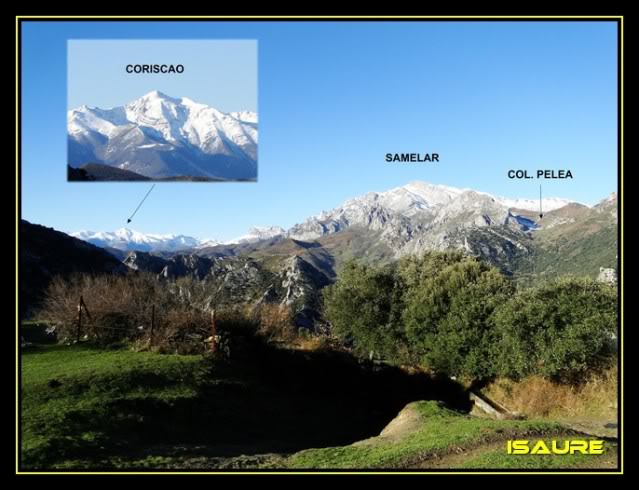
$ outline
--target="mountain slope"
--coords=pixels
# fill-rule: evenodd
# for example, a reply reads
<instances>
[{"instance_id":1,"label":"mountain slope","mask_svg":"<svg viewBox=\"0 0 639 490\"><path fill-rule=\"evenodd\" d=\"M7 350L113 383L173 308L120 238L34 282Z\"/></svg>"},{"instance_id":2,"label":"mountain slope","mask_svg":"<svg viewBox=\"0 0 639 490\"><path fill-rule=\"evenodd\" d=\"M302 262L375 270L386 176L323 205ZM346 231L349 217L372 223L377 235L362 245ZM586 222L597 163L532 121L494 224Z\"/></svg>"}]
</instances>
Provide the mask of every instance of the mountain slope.
<instances>
[{"instance_id":1,"label":"mountain slope","mask_svg":"<svg viewBox=\"0 0 639 490\"><path fill-rule=\"evenodd\" d=\"M152 179L131 171L122 169L108 165L92 163L87 163L76 169L69 167L68 180L71 181L147 181Z\"/></svg>"},{"instance_id":2,"label":"mountain slope","mask_svg":"<svg viewBox=\"0 0 639 490\"><path fill-rule=\"evenodd\" d=\"M307 220L286 231L278 227L260 227L237 239L222 243L185 236L148 234L122 229L111 232L76 232L73 236L112 251L130 269L150 272L162 279L189 277L204 283L220 302L256 304L263 301L287 304L293 308L298 325L310 328L317 317L319 290L334 280L341 264L349 258L375 265L391 262L403 256L434 250L461 250L487 261L525 285L563 274L587 275L596 278L602 267L616 269L617 256L618 202L615 193L593 207L572 203L547 211L541 220L535 210L508 207L503 199L476 191L414 183L384 193L370 193ZM75 266L78 243L83 244L94 258L96 248L69 237L62 243L61 233L48 231L56 235L51 241L59 270ZM93 268L98 271L118 270L119 262L111 255L101 251L103 264ZM46 262L31 261L32 273L50 276ZM36 246L42 255L47 255L47 236L42 236ZM36 230L30 236L37 237L43 233ZM77 270L90 271L90 267L81 267ZM71 264L62 264L70 256ZM42 283L36 278L28 283ZM520 205L526 201L512 200Z\"/></svg>"},{"instance_id":3,"label":"mountain slope","mask_svg":"<svg viewBox=\"0 0 639 490\"><path fill-rule=\"evenodd\" d=\"M304 240L312 240L324 235L338 232L349 226L360 225L372 230L393 227L403 228L409 235L420 225L433 225L456 221L460 223L484 225L487 218L493 222L505 224L507 216L513 204L526 210L537 210L539 203L528 199L508 199L469 189L463 189L440 185L435 185L418 181L380 193L372 192L347 201L342 205L314 216L291 228L288 233L289 237ZM543 201L546 210L559 208L569 204L569 200L558 198L550 198Z\"/></svg>"},{"instance_id":4,"label":"mountain slope","mask_svg":"<svg viewBox=\"0 0 639 490\"><path fill-rule=\"evenodd\" d=\"M75 272L92 274L107 273L125 273L127 270L119 260L104 250L95 246L50 228L34 224L21 219L20 224L20 307L22 313L27 313L38 307L42 299L42 294L54 276L68 276Z\"/></svg>"},{"instance_id":5,"label":"mountain slope","mask_svg":"<svg viewBox=\"0 0 639 490\"><path fill-rule=\"evenodd\" d=\"M278 264L290 256L299 256L332 279L342 261L353 258L373 264L391 261L408 254L420 254L426 251L459 249L490 262L507 274L526 281L559 274L572 273L597 277L600 267L614 268L616 255L617 201L615 195L592 207L559 198L551 198L543 200L544 218L539 220L538 201L497 197L483 192L418 182L383 192L372 192L347 201L342 205L309 218L286 231L278 227L255 228L240 238L222 243L192 239L179 248L152 243L136 245L129 240L128 249L147 250L157 253L187 250L208 258L249 256ZM97 243L103 237L83 237ZM108 244L117 248L123 248L115 243Z\"/></svg>"},{"instance_id":6,"label":"mountain slope","mask_svg":"<svg viewBox=\"0 0 639 490\"><path fill-rule=\"evenodd\" d=\"M173 98L160 92L154 91L123 106L109 109L91 108L84 106L69 111L67 115L68 141L68 163L73 167L79 167L87 163L100 163L126 170L151 178L168 178L176 176L202 177L225 180L255 180L257 173L257 145L258 139L257 114L248 112L228 114L186 98Z\"/></svg>"},{"instance_id":7,"label":"mountain slope","mask_svg":"<svg viewBox=\"0 0 639 490\"><path fill-rule=\"evenodd\" d=\"M406 255L431 250L462 249L472 254L482 257L510 274L522 256L530 253L529 233L535 226L533 221L512 210L507 204L511 202L527 205L527 200L501 198L473 190L434 185L422 182L413 182L408 185L380 193L372 193L353 199L330 211L321 213L288 230L289 238L305 241L316 241L331 248L336 257L357 257L370 262L390 260ZM554 197L551 205L558 206L569 201Z\"/></svg>"},{"instance_id":8,"label":"mountain slope","mask_svg":"<svg viewBox=\"0 0 639 490\"><path fill-rule=\"evenodd\" d=\"M250 256L236 257L206 257L189 253L176 254L169 258L163 258L144 252L131 252L123 262L126 266L135 271L149 272L157 275L159 279L173 280L178 278L189 277L203 283L210 295L211 300L217 305L259 304L264 302L281 304L290 306L296 326L312 329L315 320L319 315L319 290L330 283L331 279L321 270L298 255L279 257L276 261L269 257L255 258Z\"/></svg>"},{"instance_id":9,"label":"mountain slope","mask_svg":"<svg viewBox=\"0 0 639 490\"><path fill-rule=\"evenodd\" d=\"M591 208L573 204L545 214L538 229L534 234L535 248L531 256L519 266L519 274L525 277L531 276L535 278L546 277L553 277L565 274L585 275L596 278L602 268L617 269L618 221L617 211L618 207L617 194L613 193L607 198Z\"/></svg>"}]
</instances>

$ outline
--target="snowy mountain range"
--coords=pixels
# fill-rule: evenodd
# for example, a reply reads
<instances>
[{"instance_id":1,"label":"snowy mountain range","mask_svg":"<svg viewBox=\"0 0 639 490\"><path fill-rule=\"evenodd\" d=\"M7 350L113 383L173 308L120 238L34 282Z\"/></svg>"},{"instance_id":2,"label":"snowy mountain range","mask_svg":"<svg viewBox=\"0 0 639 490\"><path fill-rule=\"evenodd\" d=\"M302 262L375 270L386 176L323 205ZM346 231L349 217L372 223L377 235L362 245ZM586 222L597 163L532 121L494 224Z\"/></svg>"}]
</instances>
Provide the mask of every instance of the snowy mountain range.
<instances>
[{"instance_id":1,"label":"snowy mountain range","mask_svg":"<svg viewBox=\"0 0 639 490\"><path fill-rule=\"evenodd\" d=\"M486 193L417 181L383 192L372 192L350 200L329 211L324 211L286 230L278 226L254 227L246 234L232 240L222 241L179 235L161 235L140 233L123 228L114 232L97 232L79 231L71 235L99 246L128 251L172 252L192 249L196 252L220 245L245 244L280 238L289 238L305 241L310 241L356 226L381 233L381 239L392 246L403 248L410 244L407 249L430 247L437 248L458 228L479 227L495 224L509 226L521 231L535 230L541 225L534 219L539 207L539 201L526 199L514 199L495 197ZM567 205L586 206L559 198L544 198L543 203L544 212L560 209Z\"/></svg>"},{"instance_id":2,"label":"snowy mountain range","mask_svg":"<svg viewBox=\"0 0 639 490\"><path fill-rule=\"evenodd\" d=\"M157 91L153 91L123 106L106 109L84 106L71 110L67 114L68 146L68 162L71 167L80 167L86 164L103 164L150 178L196 177L225 180L255 180L257 173L258 122L256 113L247 111L226 113L187 98L174 98Z\"/></svg>"},{"instance_id":3,"label":"snowy mountain range","mask_svg":"<svg viewBox=\"0 0 639 490\"><path fill-rule=\"evenodd\" d=\"M148 234L130 230L125 228L121 228L113 232L99 232L83 231L70 233L70 236L83 240L103 248L107 247L125 251L135 250L149 252L174 252L197 247L202 241L189 236L168 234ZM218 244L219 242L209 242Z\"/></svg>"},{"instance_id":4,"label":"snowy mountain range","mask_svg":"<svg viewBox=\"0 0 639 490\"><path fill-rule=\"evenodd\" d=\"M249 229L248 233L232 240L222 241L211 239L200 239L189 236L169 234L152 234L135 231L125 228L121 228L113 232L104 232L82 231L69 233L69 235L103 248L111 248L123 251L161 252L178 252L188 250L195 250L222 245L228 245L244 243L252 243L285 235L285 230L277 226L268 226L266 227L253 227Z\"/></svg>"},{"instance_id":5,"label":"snowy mountain range","mask_svg":"<svg viewBox=\"0 0 639 490\"><path fill-rule=\"evenodd\" d=\"M407 221L414 225L432 225L448 221L453 216L473 215L472 219L467 216L466 221L478 224L488 219L492 222L498 222L505 224L509 216L516 220L519 211L535 211L539 209L539 201L527 199L513 199L497 197L483 192L417 181L383 192L371 192L364 195L347 201L340 206L329 211L324 211L291 228L288 232L289 237L301 240L314 240L321 236L337 232L358 223L370 229L388 229L394 222L397 226L411 228ZM572 202L568 200L559 198L548 198L543 201L544 212L560 208Z\"/></svg>"}]
</instances>

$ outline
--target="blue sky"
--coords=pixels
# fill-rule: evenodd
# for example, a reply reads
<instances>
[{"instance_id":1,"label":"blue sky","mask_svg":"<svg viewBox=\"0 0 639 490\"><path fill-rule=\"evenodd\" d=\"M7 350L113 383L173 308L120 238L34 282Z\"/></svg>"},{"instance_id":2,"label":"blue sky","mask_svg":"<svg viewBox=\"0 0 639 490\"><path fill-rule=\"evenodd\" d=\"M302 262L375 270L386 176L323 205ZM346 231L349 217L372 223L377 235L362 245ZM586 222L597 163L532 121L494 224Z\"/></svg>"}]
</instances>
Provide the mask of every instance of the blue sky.
<instances>
[{"instance_id":1,"label":"blue sky","mask_svg":"<svg viewBox=\"0 0 639 490\"><path fill-rule=\"evenodd\" d=\"M257 111L257 42L253 40L95 40L73 39L68 42L68 91L67 108L72 109L84 105L93 107L108 108L123 105L152 91L157 90L174 97L187 97L197 102L207 104L225 112L246 110ZM183 65L183 73L127 73L126 67L130 65Z\"/></svg>"},{"instance_id":2,"label":"blue sky","mask_svg":"<svg viewBox=\"0 0 639 490\"><path fill-rule=\"evenodd\" d=\"M571 169L575 177L572 181L544 181L544 193L592 204L617 189L616 24L597 22L517 22L285 23L281 22L101 23L31 23L23 24L22 93L22 210L24 219L65 231L112 230L122 227L150 186L140 183L66 183L67 39L256 39L258 44L259 179L258 183L159 183L130 226L142 232L178 233L226 240L243 233L249 226L275 224L286 227L370 190L384 190L416 180L470 188L510 197L537 197L538 181L509 181L508 169ZM438 152L441 162L433 165L392 165L383 160L388 152Z\"/></svg>"}]
</instances>

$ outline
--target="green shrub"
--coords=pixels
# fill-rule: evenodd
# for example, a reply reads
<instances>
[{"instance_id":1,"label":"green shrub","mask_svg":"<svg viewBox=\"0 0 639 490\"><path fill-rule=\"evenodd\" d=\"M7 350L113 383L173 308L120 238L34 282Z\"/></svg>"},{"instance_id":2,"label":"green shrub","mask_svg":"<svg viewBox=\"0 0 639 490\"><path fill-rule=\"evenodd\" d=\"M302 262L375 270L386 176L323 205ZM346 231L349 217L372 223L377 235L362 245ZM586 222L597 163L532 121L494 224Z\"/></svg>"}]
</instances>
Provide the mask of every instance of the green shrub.
<instances>
[{"instance_id":1,"label":"green shrub","mask_svg":"<svg viewBox=\"0 0 639 490\"><path fill-rule=\"evenodd\" d=\"M335 284L327 287L324 291L324 313L331 324L333 333L353 346L354 350L359 354L368 356L374 354L388 359L396 356L397 342L401 341L401 327L399 321L401 295L394 271L389 268L377 269L350 261L344 265Z\"/></svg>"},{"instance_id":2,"label":"green shrub","mask_svg":"<svg viewBox=\"0 0 639 490\"><path fill-rule=\"evenodd\" d=\"M496 306L507 299L514 291L513 284L496 269L473 258L463 256L457 253L428 254L420 259L410 259L400 266L400 279L406 282L403 313L402 317L411 350L415 351L422 364L434 370L452 375L479 378L491 376L495 373L493 359L497 356L492 325L492 314Z\"/></svg>"},{"instance_id":3,"label":"green shrub","mask_svg":"<svg viewBox=\"0 0 639 490\"><path fill-rule=\"evenodd\" d=\"M336 283L328 288L324 296L324 312L335 334L351 345L359 355L375 354L389 361L400 363L419 363L432 369L452 375L465 375L475 377L489 376L493 374L494 347L491 338L491 315L495 306L513 293L513 284L494 268L457 252L433 253L402 259L397 267L374 268L352 262L347 263L339 275Z\"/></svg>"},{"instance_id":4,"label":"green shrub","mask_svg":"<svg viewBox=\"0 0 639 490\"><path fill-rule=\"evenodd\" d=\"M499 375L514 378L537 375L558 380L574 381L583 378L587 371L609 366L617 309L615 288L587 279L561 279L536 288L517 291L513 282L492 266L458 252L431 252L419 257L406 257L395 267L374 268L350 262L343 267L335 284L327 288L324 297L324 313L334 333L360 355L368 356L372 353L390 362L417 364L444 374L475 379L486 379Z\"/></svg>"},{"instance_id":5,"label":"green shrub","mask_svg":"<svg viewBox=\"0 0 639 490\"><path fill-rule=\"evenodd\" d=\"M563 381L572 381L582 379L587 371L600 369L608 366L613 348L613 337L617 322L617 294L614 288L591 279L563 278L532 289L520 291L512 300L499 307L494 316L500 344L499 372L508 377L522 377L534 374Z\"/></svg>"}]
</instances>

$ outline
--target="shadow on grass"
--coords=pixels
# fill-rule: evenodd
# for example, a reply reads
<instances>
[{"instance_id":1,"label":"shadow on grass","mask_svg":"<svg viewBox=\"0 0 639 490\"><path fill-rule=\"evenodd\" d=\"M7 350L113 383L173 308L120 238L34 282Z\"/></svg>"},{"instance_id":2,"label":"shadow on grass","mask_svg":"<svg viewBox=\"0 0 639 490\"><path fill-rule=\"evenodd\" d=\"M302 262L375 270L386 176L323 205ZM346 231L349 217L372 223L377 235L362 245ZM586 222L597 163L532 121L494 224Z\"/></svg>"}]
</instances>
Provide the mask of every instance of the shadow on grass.
<instances>
[{"instance_id":1,"label":"shadow on grass","mask_svg":"<svg viewBox=\"0 0 639 490\"><path fill-rule=\"evenodd\" d=\"M56 436L30 455L30 466L42 466L75 460L91 467L109 467L111 458L138 459L150 456L227 457L265 453L290 453L307 448L344 445L379 434L407 403L417 400L443 400L449 407L469 411L469 401L462 387L449 379L434 379L424 374L410 374L398 368L359 361L346 353L331 351L306 352L276 348L248 338L241 353L228 364L205 358L192 372L166 377L157 372L133 372L118 380L101 381L99 386L86 387L85 380L81 390L71 382L64 386L67 395L80 399L88 391L103 390L100 402L67 410L56 424ZM192 389L190 395L179 394L173 397L156 397L149 388L182 388L186 385Z\"/></svg>"}]
</instances>

